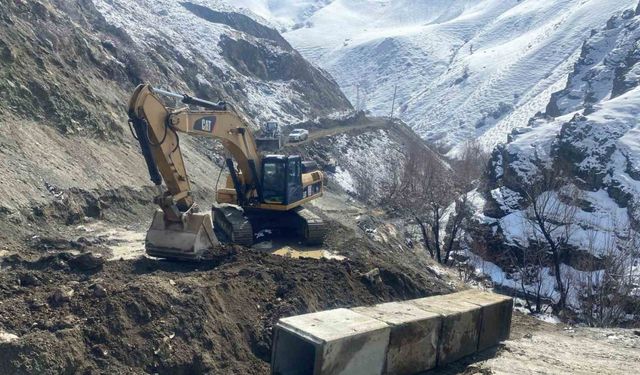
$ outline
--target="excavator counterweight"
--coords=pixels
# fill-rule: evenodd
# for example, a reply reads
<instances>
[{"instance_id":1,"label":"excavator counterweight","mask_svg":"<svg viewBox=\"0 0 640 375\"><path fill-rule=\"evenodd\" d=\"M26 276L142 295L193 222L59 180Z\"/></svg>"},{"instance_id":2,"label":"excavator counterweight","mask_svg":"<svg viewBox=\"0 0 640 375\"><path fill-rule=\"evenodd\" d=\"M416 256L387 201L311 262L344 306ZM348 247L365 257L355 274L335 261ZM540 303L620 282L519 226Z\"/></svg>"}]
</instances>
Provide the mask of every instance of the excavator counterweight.
<instances>
[{"instance_id":1,"label":"excavator counterweight","mask_svg":"<svg viewBox=\"0 0 640 375\"><path fill-rule=\"evenodd\" d=\"M225 241L240 245L251 246L258 231L269 229L295 235L309 244L321 244L326 233L326 226L320 217L303 208L302 204L322 196L324 175L318 170L306 170L306 165L298 155L263 155L258 151L252 131L247 121L224 102L215 103L186 95L155 89L148 85L139 85L129 101L128 111L132 133L139 143L152 181L158 189L158 196L154 199L160 208L155 214L146 238L146 252L151 256L182 260L202 259L207 252L215 252L220 245L216 232L222 234ZM216 202L211 212L200 212L194 201L180 146L179 133L218 139L227 151L226 163L229 174L225 188L218 189ZM186 106L178 108L167 107L158 95L180 99ZM191 109L189 105L201 107L198 111Z\"/></svg>"}]
</instances>

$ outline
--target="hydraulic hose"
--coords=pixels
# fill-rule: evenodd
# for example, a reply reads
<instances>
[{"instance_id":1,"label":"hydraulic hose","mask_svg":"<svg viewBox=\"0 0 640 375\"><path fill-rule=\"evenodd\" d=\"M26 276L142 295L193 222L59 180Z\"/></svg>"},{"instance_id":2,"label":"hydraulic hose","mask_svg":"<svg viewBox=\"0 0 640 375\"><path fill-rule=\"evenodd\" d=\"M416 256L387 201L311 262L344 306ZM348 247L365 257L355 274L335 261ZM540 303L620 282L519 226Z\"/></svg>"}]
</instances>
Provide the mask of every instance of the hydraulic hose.
<instances>
[{"instance_id":1,"label":"hydraulic hose","mask_svg":"<svg viewBox=\"0 0 640 375\"><path fill-rule=\"evenodd\" d=\"M157 186L161 185L162 181L162 178L160 174L155 161L152 156L148 134L147 124L144 120L140 119L135 116L130 116L130 127L132 124L132 134L135 130L134 138L136 138L140 144L141 152L145 160L151 181Z\"/></svg>"}]
</instances>

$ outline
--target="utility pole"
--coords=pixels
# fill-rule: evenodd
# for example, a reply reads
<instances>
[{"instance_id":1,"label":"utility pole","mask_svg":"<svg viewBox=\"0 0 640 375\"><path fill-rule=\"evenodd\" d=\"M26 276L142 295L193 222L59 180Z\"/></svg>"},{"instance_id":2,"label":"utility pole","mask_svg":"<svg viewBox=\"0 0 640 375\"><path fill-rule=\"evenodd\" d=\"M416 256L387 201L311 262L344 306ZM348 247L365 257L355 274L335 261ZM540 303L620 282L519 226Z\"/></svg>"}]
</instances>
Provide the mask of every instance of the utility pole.
<instances>
[{"instance_id":1,"label":"utility pole","mask_svg":"<svg viewBox=\"0 0 640 375\"><path fill-rule=\"evenodd\" d=\"M398 85L396 84L394 88L394 92L392 101L391 112L389 117L392 118L393 118L395 103L396 98L397 90Z\"/></svg>"}]
</instances>

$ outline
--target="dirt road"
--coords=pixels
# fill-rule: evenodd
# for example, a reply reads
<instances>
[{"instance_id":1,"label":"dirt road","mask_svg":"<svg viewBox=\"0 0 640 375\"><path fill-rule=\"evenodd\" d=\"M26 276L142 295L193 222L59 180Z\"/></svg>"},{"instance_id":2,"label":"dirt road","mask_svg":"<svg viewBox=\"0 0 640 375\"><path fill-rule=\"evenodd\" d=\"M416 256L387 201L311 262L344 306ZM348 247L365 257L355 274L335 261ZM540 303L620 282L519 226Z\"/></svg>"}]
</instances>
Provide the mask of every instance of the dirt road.
<instances>
[{"instance_id":1,"label":"dirt road","mask_svg":"<svg viewBox=\"0 0 640 375\"><path fill-rule=\"evenodd\" d=\"M429 372L424 375L483 374L514 374L523 375L546 374L582 374L586 375L597 374L640 374L640 331L627 329L603 329L583 327L570 327L563 324L550 324L514 311L511 338L499 347L471 357L445 368Z\"/></svg>"},{"instance_id":2,"label":"dirt road","mask_svg":"<svg viewBox=\"0 0 640 375\"><path fill-rule=\"evenodd\" d=\"M640 374L640 337L631 330L613 329L596 329L584 328L532 332L529 336L507 342L497 356L481 364L480 367L488 369L494 374L517 374L524 375L545 373L550 374Z\"/></svg>"},{"instance_id":3,"label":"dirt road","mask_svg":"<svg viewBox=\"0 0 640 375\"><path fill-rule=\"evenodd\" d=\"M354 130L359 129L377 129L394 126L388 119L379 117L368 118L366 122L357 124L340 126L324 129L311 129L309 135L306 140L298 142L289 142L287 141L284 147L295 147L306 144L318 139Z\"/></svg>"}]
</instances>

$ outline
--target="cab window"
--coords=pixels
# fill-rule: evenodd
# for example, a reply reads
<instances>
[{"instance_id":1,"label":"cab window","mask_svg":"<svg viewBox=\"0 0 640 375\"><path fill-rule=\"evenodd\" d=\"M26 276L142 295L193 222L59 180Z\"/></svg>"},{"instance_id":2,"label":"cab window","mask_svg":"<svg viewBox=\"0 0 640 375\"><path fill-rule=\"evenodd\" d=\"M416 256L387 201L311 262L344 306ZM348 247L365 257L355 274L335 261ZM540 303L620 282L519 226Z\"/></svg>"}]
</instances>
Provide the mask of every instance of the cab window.
<instances>
[{"instance_id":1,"label":"cab window","mask_svg":"<svg viewBox=\"0 0 640 375\"><path fill-rule=\"evenodd\" d=\"M263 168L263 198L266 203L283 203L285 199L286 164L281 161L269 161L264 163Z\"/></svg>"},{"instance_id":2,"label":"cab window","mask_svg":"<svg viewBox=\"0 0 640 375\"><path fill-rule=\"evenodd\" d=\"M299 163L293 162L294 163L290 163L288 172L289 174L289 180L290 182L294 182L297 181L299 174Z\"/></svg>"}]
</instances>

